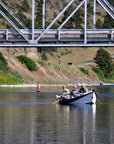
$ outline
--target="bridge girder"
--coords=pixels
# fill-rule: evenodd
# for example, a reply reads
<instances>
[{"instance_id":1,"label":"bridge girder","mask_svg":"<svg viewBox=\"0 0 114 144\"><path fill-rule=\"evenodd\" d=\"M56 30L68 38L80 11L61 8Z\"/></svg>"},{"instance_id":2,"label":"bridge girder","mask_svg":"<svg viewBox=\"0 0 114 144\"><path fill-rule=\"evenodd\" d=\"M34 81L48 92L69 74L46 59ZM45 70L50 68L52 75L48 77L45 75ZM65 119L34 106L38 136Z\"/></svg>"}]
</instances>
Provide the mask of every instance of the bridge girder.
<instances>
[{"instance_id":1,"label":"bridge girder","mask_svg":"<svg viewBox=\"0 0 114 144\"><path fill-rule=\"evenodd\" d=\"M43 8L42 12L43 14L42 23L43 31L42 29L38 36L36 36L35 23L35 18L34 20L35 14L35 0L32 0L32 28L30 29L28 29L28 35L27 37L23 30L21 30L7 17L0 9L0 14L13 26L19 36L22 37L22 41L19 40L21 39L16 38L15 37L13 43L11 43L11 38L8 30L4 30L6 31L5 37L4 39L4 34L3 34L1 29L0 31L0 36L3 36L3 38L0 38L0 47L10 47L14 46L34 47L32 46L39 47L44 46L49 47L47 46L54 47L52 46L63 47L75 47L80 46L78 47L89 46L109 46L114 47L114 29L110 30L109 29L110 33L107 33L107 37L91 38L89 36L87 28L87 0L83 0L69 16L60 26L59 28L55 30L56 32L54 41L52 38L53 45L52 43L48 43L52 40L48 37L44 39L46 40L42 40L45 35L50 32L51 36L52 34L50 28L67 9L72 5L75 0L70 0L70 1L66 6L60 13L50 24L46 29L45 26L45 0L43 0ZM84 18L84 29L79 31L82 31L81 35L80 33L80 38L77 39L76 37L69 39L67 37L63 39L62 37L61 39L62 32L61 34L62 29L61 29L64 25L76 12L83 4L85 9ZM93 17L94 15L93 24L93 35L96 35L95 27L96 7L96 1L108 12L110 16L114 19L114 8L106 1L108 0L103 0L103 2L100 0L94 0ZM26 31L26 26L6 7L4 3L0 0L0 4L7 10L9 14L13 15L17 22L19 22L25 29ZM102 30L102 35L105 35L105 30ZM73 31L69 29L69 30L71 33L69 36L73 33L71 32ZM12 31L12 36L16 36L15 35ZM67 33L68 30L66 30L66 36L68 32ZM78 29L76 34L77 36L78 34ZM69 43L70 42L75 42L75 44L73 43ZM103 45L102 43L100 44L99 42L103 42ZM67 39L68 40L68 44L67 41ZM82 42L81 44L79 43Z\"/></svg>"}]
</instances>

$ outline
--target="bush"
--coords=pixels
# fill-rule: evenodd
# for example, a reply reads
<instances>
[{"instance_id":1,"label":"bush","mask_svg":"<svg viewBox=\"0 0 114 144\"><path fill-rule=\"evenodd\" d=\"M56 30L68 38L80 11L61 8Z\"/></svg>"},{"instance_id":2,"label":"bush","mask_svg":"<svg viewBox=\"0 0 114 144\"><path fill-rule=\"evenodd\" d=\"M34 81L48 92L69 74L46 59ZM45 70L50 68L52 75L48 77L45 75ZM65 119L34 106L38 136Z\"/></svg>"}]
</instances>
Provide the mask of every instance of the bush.
<instances>
[{"instance_id":1,"label":"bush","mask_svg":"<svg viewBox=\"0 0 114 144\"><path fill-rule=\"evenodd\" d=\"M7 68L8 63L7 62L2 53L1 51L0 53L0 70L4 72L7 72L8 69Z\"/></svg>"},{"instance_id":2,"label":"bush","mask_svg":"<svg viewBox=\"0 0 114 144\"><path fill-rule=\"evenodd\" d=\"M106 78L105 77L103 71L100 69L95 67L94 69L93 67L93 70L97 75L99 79L107 83L114 83L114 72L113 70L112 75Z\"/></svg>"},{"instance_id":3,"label":"bush","mask_svg":"<svg viewBox=\"0 0 114 144\"><path fill-rule=\"evenodd\" d=\"M14 76L8 75L9 74L4 74L0 73L0 84L9 84L7 85L14 84L22 84L23 82L21 79Z\"/></svg>"},{"instance_id":4,"label":"bush","mask_svg":"<svg viewBox=\"0 0 114 144\"><path fill-rule=\"evenodd\" d=\"M102 70L98 68L94 67L96 68L93 68L93 70L97 75L100 80L103 80L104 79L104 75Z\"/></svg>"},{"instance_id":5,"label":"bush","mask_svg":"<svg viewBox=\"0 0 114 144\"><path fill-rule=\"evenodd\" d=\"M29 70L34 71L38 70L37 69L37 66L35 62L31 59L23 55L19 55L21 56L17 56L17 57L21 63L25 64Z\"/></svg>"},{"instance_id":6,"label":"bush","mask_svg":"<svg viewBox=\"0 0 114 144\"><path fill-rule=\"evenodd\" d=\"M45 53L41 53L43 54L40 56L42 56L42 60L43 60L47 61L48 59L47 55Z\"/></svg>"},{"instance_id":7,"label":"bush","mask_svg":"<svg viewBox=\"0 0 114 144\"><path fill-rule=\"evenodd\" d=\"M44 67L44 62L42 61L38 61L39 64L43 67Z\"/></svg>"},{"instance_id":8,"label":"bush","mask_svg":"<svg viewBox=\"0 0 114 144\"><path fill-rule=\"evenodd\" d=\"M84 67L80 67L80 69L84 74L89 75L89 71L85 68Z\"/></svg>"}]
</instances>

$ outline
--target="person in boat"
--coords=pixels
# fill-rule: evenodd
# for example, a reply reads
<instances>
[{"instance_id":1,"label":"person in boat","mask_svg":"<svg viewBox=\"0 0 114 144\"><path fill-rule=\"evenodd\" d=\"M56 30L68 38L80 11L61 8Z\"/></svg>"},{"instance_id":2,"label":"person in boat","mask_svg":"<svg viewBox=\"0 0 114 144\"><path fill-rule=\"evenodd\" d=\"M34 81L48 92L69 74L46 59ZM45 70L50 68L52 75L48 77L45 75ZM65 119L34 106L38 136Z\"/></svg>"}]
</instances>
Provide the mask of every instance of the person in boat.
<instances>
[{"instance_id":1,"label":"person in boat","mask_svg":"<svg viewBox=\"0 0 114 144\"><path fill-rule=\"evenodd\" d=\"M73 86L73 89L70 93L70 98L72 98L76 96L77 96L78 91L76 86Z\"/></svg>"},{"instance_id":2,"label":"person in boat","mask_svg":"<svg viewBox=\"0 0 114 144\"><path fill-rule=\"evenodd\" d=\"M69 94L69 90L65 87L67 86L62 86L63 89L62 94L62 95Z\"/></svg>"},{"instance_id":3,"label":"person in boat","mask_svg":"<svg viewBox=\"0 0 114 144\"><path fill-rule=\"evenodd\" d=\"M37 91L39 94L40 90L40 84L38 82L37 87Z\"/></svg>"},{"instance_id":4,"label":"person in boat","mask_svg":"<svg viewBox=\"0 0 114 144\"><path fill-rule=\"evenodd\" d=\"M89 90L89 92L92 92L93 91L91 87Z\"/></svg>"},{"instance_id":5,"label":"person in boat","mask_svg":"<svg viewBox=\"0 0 114 144\"><path fill-rule=\"evenodd\" d=\"M79 88L79 93L88 93L88 89L86 88L84 84L83 83L80 89Z\"/></svg>"}]
</instances>

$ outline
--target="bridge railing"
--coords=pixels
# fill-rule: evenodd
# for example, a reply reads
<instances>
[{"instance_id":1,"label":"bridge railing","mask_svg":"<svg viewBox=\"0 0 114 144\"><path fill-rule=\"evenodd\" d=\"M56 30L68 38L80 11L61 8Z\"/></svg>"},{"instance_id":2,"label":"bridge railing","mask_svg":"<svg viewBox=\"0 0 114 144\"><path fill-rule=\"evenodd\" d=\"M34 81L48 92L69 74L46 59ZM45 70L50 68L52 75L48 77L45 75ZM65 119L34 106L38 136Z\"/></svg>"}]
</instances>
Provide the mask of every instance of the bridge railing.
<instances>
[{"instance_id":1,"label":"bridge railing","mask_svg":"<svg viewBox=\"0 0 114 144\"><path fill-rule=\"evenodd\" d=\"M82 29L76 30L78 29L63 29L59 30L59 36L58 33L58 29L51 29L47 31L39 41L40 42L83 42L84 40L84 30ZM107 41L114 42L114 30L112 29L103 29L105 30L99 29L87 29L87 42L102 42ZM19 34L16 30L10 30L6 29L8 30L0 30L0 41L12 42L25 42L25 39L21 36L23 35ZM27 30L23 29L19 30L29 39L33 38L32 37L32 30L28 29ZM36 39L43 31L43 29L41 30L35 29L34 32L34 38Z\"/></svg>"},{"instance_id":2,"label":"bridge railing","mask_svg":"<svg viewBox=\"0 0 114 144\"><path fill-rule=\"evenodd\" d=\"M56 43L56 45L62 42L62 43L65 42L68 47L67 42L78 42L76 43L84 42L81 44L86 46L86 44L91 42L91 46L95 43L103 42L107 42L112 43L108 45L110 46L114 46L114 30L112 29L95 29L96 4L94 3L95 4L94 9L94 29L87 29L87 0L82 0L80 3L68 17L60 26L58 29L50 29L51 27L67 9L72 5L75 0L71 0L52 22L51 22L47 28L44 28L44 26L43 27L43 29L35 29L34 21L35 15L35 0L31 0L32 2L32 28L30 29L26 29L26 27L4 4L1 0L0 0L0 4L6 9L9 14L13 16L16 21L21 25L22 25L24 29L20 29L8 18L4 12L0 10L0 14L11 24L14 29L15 30L0 30L0 42L4 44L0 44L0 46L4 46L5 43L7 46L11 46L11 44L9 45L7 44L11 43L16 45L17 46L19 42L25 42L23 43L27 46L28 45L32 46L35 45L40 46L39 43L45 46L49 46L48 42L49 43ZM63 25L73 16L82 5L84 5L84 29L62 29ZM114 19L114 8L110 6L110 4L106 1L108 0L94 0L94 2L98 1L101 6L108 12L110 16ZM45 3L44 1L46 0L43 0L43 16L45 15L44 12ZM44 25L44 17L43 19L43 25ZM50 44L51 47L54 44ZM103 45L107 45L107 43ZM69 45L72 46L72 44Z\"/></svg>"}]
</instances>

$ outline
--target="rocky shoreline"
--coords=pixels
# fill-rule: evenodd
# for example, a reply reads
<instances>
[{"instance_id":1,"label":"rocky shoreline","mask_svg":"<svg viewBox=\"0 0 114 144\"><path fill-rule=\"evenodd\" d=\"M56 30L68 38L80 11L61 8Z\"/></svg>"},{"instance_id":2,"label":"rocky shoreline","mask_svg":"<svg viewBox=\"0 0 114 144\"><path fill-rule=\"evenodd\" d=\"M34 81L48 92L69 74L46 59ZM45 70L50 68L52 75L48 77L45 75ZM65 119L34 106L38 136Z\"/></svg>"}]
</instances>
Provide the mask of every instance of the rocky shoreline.
<instances>
[{"instance_id":1,"label":"rocky shoreline","mask_svg":"<svg viewBox=\"0 0 114 144\"><path fill-rule=\"evenodd\" d=\"M0 85L0 87L37 87L37 84L21 84L19 85ZM40 86L53 86L51 87L56 86L61 86L66 85L67 86L71 86L75 85L80 86L82 85L82 83L70 84L47 84L41 83ZM90 84L84 83L85 86L100 86L101 84L101 83L92 83ZM102 85L111 85L109 84L103 84L103 82Z\"/></svg>"}]
</instances>

